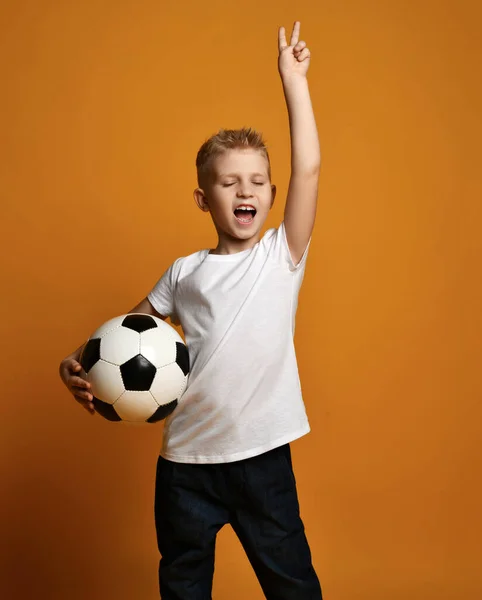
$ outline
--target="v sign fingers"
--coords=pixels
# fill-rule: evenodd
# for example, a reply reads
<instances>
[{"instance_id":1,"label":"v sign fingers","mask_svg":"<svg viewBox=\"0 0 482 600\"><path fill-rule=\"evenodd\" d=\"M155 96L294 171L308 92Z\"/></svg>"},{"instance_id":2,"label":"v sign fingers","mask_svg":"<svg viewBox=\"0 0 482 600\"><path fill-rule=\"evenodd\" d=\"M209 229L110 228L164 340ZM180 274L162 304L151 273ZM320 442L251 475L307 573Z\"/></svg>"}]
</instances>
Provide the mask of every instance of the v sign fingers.
<instances>
[{"instance_id":1,"label":"v sign fingers","mask_svg":"<svg viewBox=\"0 0 482 600\"><path fill-rule=\"evenodd\" d=\"M296 21L294 24L292 33L290 41L290 46L293 47L298 43L300 30L300 22ZM280 52L288 47L286 39L286 32L284 27L279 27L279 34L278 38L279 44L279 50Z\"/></svg>"}]
</instances>

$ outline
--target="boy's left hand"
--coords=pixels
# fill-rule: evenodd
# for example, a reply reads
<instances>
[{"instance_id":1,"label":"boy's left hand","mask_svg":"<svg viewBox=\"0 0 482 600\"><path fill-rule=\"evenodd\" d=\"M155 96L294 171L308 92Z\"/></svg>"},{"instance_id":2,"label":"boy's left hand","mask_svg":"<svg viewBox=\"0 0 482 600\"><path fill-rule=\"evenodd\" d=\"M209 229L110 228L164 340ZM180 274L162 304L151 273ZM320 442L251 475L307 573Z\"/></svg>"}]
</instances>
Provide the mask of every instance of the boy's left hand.
<instances>
[{"instance_id":1,"label":"boy's left hand","mask_svg":"<svg viewBox=\"0 0 482 600\"><path fill-rule=\"evenodd\" d=\"M278 36L279 44L279 51L278 66L279 72L283 80L289 80L293 75L306 77L310 62L310 51L304 41L299 41L300 21L295 21L290 41L290 45L287 44L284 27L280 27Z\"/></svg>"}]
</instances>

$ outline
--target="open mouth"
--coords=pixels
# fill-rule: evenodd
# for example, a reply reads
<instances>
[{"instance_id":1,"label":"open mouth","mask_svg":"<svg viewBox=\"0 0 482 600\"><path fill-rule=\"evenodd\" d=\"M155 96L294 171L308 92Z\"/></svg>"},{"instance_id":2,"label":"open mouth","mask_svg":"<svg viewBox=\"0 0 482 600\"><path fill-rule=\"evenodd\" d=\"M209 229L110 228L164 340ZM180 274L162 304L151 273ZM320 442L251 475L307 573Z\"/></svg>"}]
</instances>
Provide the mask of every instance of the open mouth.
<instances>
[{"instance_id":1,"label":"open mouth","mask_svg":"<svg viewBox=\"0 0 482 600\"><path fill-rule=\"evenodd\" d=\"M235 209L234 214L237 221L242 224L249 224L253 222L255 216L257 211L254 209Z\"/></svg>"}]
</instances>

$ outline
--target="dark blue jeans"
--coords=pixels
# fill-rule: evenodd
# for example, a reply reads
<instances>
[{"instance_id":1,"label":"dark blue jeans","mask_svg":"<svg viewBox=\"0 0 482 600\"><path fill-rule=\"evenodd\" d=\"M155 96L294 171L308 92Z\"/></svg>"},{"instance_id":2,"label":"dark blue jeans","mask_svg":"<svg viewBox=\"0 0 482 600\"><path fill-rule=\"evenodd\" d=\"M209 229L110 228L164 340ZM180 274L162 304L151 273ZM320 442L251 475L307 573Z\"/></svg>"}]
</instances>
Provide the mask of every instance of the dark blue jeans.
<instances>
[{"instance_id":1,"label":"dark blue jeans","mask_svg":"<svg viewBox=\"0 0 482 600\"><path fill-rule=\"evenodd\" d=\"M159 457L157 465L155 497L155 519L158 545L161 558L159 565L159 586L162 600L211 600L212 594L216 533L227 523L231 524L243 547L268 600L322 600L322 594L318 578L312 565L311 554L300 515L296 486L291 459L290 446L287 444L260 455L236 462L216 464L195 464L175 463Z\"/></svg>"}]
</instances>

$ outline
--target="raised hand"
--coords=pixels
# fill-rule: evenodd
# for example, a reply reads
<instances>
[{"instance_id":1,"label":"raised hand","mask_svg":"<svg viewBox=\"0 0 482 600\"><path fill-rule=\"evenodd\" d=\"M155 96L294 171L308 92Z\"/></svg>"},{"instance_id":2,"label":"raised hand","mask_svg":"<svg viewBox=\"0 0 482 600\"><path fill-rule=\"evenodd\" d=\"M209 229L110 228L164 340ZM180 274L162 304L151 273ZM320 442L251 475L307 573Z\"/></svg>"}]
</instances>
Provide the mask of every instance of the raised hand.
<instances>
[{"instance_id":1,"label":"raised hand","mask_svg":"<svg viewBox=\"0 0 482 600\"><path fill-rule=\"evenodd\" d=\"M284 26L279 28L278 37L279 54L278 61L278 67L280 75L284 79L288 79L294 75L306 77L307 72L309 67L311 54L309 49L304 41L299 41L300 25L300 21L295 21L291 36L290 45L287 44Z\"/></svg>"}]
</instances>

